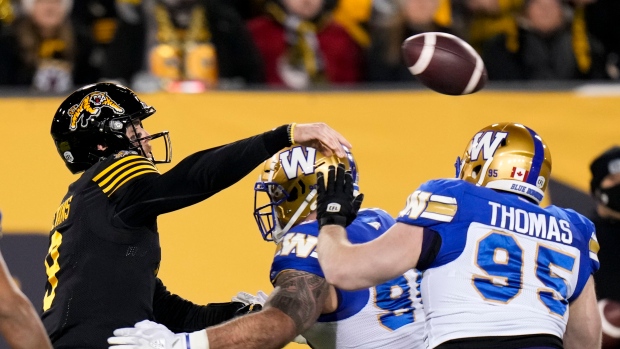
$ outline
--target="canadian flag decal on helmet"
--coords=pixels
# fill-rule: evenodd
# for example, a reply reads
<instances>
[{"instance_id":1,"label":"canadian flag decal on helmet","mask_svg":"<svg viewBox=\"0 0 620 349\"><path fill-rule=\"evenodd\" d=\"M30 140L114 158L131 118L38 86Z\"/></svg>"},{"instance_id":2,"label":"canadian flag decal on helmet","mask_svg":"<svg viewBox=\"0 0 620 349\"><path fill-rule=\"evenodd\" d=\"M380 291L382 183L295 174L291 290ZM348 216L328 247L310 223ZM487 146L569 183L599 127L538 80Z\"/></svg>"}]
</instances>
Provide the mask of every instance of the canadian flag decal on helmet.
<instances>
[{"instance_id":1,"label":"canadian flag decal on helmet","mask_svg":"<svg viewBox=\"0 0 620 349\"><path fill-rule=\"evenodd\" d=\"M514 167L513 166L512 171L510 176L516 180L527 181L528 175L529 175L529 171L519 167Z\"/></svg>"}]
</instances>

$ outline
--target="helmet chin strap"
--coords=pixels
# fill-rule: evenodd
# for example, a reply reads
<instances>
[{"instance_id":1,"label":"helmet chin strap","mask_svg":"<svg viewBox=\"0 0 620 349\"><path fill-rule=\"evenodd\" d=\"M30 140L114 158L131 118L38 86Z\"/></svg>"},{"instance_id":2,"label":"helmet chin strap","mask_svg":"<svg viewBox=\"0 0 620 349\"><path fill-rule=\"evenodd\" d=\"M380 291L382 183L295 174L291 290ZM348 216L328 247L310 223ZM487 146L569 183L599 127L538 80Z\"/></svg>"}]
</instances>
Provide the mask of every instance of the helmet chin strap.
<instances>
[{"instance_id":1,"label":"helmet chin strap","mask_svg":"<svg viewBox=\"0 0 620 349\"><path fill-rule=\"evenodd\" d=\"M306 197L304 201L299 207L295 213L291 218L285 227L281 229L278 233L278 237L274 239L277 243L285 233L286 234L295 223L301 214L309 204L317 193L317 189L313 189Z\"/></svg>"}]
</instances>

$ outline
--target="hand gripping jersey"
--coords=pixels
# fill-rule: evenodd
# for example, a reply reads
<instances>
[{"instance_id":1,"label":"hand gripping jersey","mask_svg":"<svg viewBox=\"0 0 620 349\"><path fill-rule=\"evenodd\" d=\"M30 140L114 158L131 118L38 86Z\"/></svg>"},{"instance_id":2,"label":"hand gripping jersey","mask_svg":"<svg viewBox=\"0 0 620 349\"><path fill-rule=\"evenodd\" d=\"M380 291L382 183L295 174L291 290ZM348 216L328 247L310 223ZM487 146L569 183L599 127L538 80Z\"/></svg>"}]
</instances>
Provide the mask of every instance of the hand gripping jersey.
<instances>
[{"instance_id":1,"label":"hand gripping jersey","mask_svg":"<svg viewBox=\"0 0 620 349\"><path fill-rule=\"evenodd\" d=\"M553 206L542 208L515 194L498 192L484 187L479 187L459 179L449 180L433 180L425 183L408 198L407 205L399 214L398 222L429 228L437 232L443 241L437 255L423 275L421 291L426 314L426 331L430 349L450 340L460 338L546 334L562 338L565 331L569 313L568 303L578 297L590 275L600 267L597 257L598 245L592 222L574 211Z\"/></svg>"},{"instance_id":2,"label":"hand gripping jersey","mask_svg":"<svg viewBox=\"0 0 620 349\"><path fill-rule=\"evenodd\" d=\"M424 348L424 315L420 298L419 285L421 273L415 270L409 270L405 274L387 282L368 289L353 291L337 290L339 302L337 310L333 313L321 315L316 323L303 334L313 348L318 349L353 348L366 348L413 349ZM313 221L292 227L278 246L270 274L273 283L280 272L291 269L311 273L324 278L317 256L316 247L319 231L317 221ZM386 231L395 221L384 211L377 209L366 209L360 211L357 218L347 229L348 238L353 243L362 243L375 239Z\"/></svg>"}]
</instances>

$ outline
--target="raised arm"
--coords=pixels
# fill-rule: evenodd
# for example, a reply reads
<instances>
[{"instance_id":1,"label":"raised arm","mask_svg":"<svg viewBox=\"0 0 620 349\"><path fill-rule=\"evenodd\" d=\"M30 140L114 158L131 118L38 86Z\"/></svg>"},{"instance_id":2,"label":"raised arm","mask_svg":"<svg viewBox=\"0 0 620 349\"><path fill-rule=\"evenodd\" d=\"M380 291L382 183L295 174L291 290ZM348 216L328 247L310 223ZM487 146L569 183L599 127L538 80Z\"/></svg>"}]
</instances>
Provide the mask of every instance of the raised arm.
<instances>
[{"instance_id":1,"label":"raised arm","mask_svg":"<svg viewBox=\"0 0 620 349\"><path fill-rule=\"evenodd\" d=\"M397 223L376 239L362 244L351 244L347 238L346 231L343 227L336 225L327 225L322 227L319 235L317 248L319 261L328 283L345 290L355 290L367 288L385 282L403 274L408 270L416 266L421 250L423 234L423 228L408 225L401 223Z\"/></svg>"},{"instance_id":2,"label":"raised arm","mask_svg":"<svg viewBox=\"0 0 620 349\"><path fill-rule=\"evenodd\" d=\"M399 223L394 225L378 238L369 242L361 244L353 244L349 242L345 228L356 216L361 202L360 195L354 197L352 174L345 171L344 166L339 165L337 170L331 165L328 170L327 183L325 183L323 174L319 173L317 177L318 204L317 213L320 229L317 248L318 258L322 269L328 282L341 289L352 290L367 288L392 279L417 265L422 248L423 228Z\"/></svg>"},{"instance_id":3,"label":"raised arm","mask_svg":"<svg viewBox=\"0 0 620 349\"><path fill-rule=\"evenodd\" d=\"M139 177L140 185L130 185L126 192L119 193L118 213L124 223L131 225L139 225L161 214L179 209L202 201L237 182L248 174L264 161L280 150L292 144L310 145L327 154L334 152L340 156L346 156L343 146L350 147L350 143L340 134L324 123L314 123L310 124L293 124L281 126L271 131L218 147L198 152L189 156L163 175L152 174Z\"/></svg>"}]
</instances>

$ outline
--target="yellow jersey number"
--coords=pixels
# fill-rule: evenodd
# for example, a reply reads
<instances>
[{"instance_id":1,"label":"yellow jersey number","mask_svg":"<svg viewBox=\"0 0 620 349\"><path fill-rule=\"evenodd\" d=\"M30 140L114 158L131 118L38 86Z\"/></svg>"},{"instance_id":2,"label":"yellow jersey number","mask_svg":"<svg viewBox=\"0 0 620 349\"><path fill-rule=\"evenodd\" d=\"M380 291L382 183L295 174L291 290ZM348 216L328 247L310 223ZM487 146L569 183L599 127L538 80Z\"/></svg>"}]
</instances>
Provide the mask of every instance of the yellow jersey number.
<instances>
[{"instance_id":1,"label":"yellow jersey number","mask_svg":"<svg viewBox=\"0 0 620 349\"><path fill-rule=\"evenodd\" d=\"M62 242L62 236L57 230L52 234L50 246L45 261L46 273L48 280L48 285L46 285L46 290L43 303L43 310L45 311L50 308L55 297L55 291L57 287L58 281L56 274L60 269L60 266L58 262L59 254L58 250Z\"/></svg>"}]
</instances>

